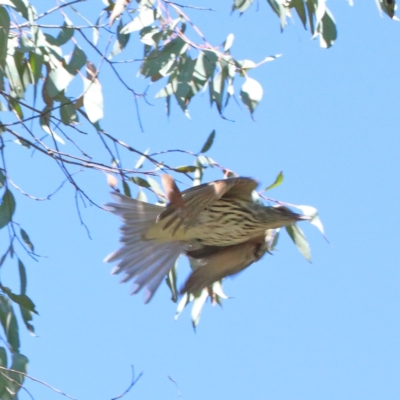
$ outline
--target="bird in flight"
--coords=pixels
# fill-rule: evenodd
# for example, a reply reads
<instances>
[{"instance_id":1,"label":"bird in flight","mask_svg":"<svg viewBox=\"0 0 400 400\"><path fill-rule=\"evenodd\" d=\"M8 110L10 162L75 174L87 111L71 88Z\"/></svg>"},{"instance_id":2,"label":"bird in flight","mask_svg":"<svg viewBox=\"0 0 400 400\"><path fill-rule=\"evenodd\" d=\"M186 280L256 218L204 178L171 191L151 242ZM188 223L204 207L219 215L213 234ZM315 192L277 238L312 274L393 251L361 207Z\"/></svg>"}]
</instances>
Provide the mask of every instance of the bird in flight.
<instances>
[{"instance_id":1,"label":"bird in flight","mask_svg":"<svg viewBox=\"0 0 400 400\"><path fill-rule=\"evenodd\" d=\"M181 293L195 293L230 275L236 274L260 259L268 249L265 231L293 224L302 220L309 220L310 217L298 214L283 206L264 206L253 201L252 193L258 185L255 180L245 177L230 178L199 185L181 192L170 175L162 175L162 182L169 203L165 207L136 200L117 192L111 195L117 202L106 204L107 209L122 218L123 222L121 229L121 248L107 257L106 262L119 261L112 273L125 273L122 283L134 279L132 294L145 290L144 301L149 302L164 278L173 266L180 255L185 254L196 268L189 277L182 288Z\"/></svg>"}]
</instances>

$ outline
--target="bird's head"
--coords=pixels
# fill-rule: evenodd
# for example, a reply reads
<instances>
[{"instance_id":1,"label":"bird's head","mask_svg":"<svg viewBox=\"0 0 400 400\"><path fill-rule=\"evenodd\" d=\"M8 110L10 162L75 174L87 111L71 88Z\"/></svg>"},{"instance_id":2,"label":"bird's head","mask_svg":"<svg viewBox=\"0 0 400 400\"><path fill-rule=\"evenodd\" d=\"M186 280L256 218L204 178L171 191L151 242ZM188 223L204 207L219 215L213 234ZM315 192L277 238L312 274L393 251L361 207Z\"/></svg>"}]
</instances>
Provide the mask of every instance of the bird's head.
<instances>
[{"instance_id":1,"label":"bird's head","mask_svg":"<svg viewBox=\"0 0 400 400\"><path fill-rule=\"evenodd\" d=\"M310 220L311 217L304 215L299 214L292 211L287 207L283 206L276 206L274 207L266 207L264 216L265 222L269 224L269 229L273 229L293 224L298 221L306 220Z\"/></svg>"}]
</instances>

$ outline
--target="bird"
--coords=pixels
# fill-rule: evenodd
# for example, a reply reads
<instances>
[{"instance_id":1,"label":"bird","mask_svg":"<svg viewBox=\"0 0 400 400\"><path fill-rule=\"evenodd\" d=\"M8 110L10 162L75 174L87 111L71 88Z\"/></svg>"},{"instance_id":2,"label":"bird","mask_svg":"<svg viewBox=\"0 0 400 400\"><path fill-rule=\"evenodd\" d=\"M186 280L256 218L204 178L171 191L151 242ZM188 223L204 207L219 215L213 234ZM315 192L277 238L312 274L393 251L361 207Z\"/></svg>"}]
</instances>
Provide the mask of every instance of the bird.
<instances>
[{"instance_id":1,"label":"bird","mask_svg":"<svg viewBox=\"0 0 400 400\"><path fill-rule=\"evenodd\" d=\"M266 239L266 231L297 223L295 222L311 219L304 215L295 213L285 206L265 206L254 201L252 195L258 184L256 180L246 177L237 177L218 180L196 186L181 192L171 176L165 173L161 178L168 202L167 206L155 205L140 201L117 192L111 193L115 202L106 204L105 209L122 218L123 224L121 228L121 248L105 258L105 262L118 262L111 274L125 273L122 282L133 280L132 295L144 288L144 302L148 303L165 277L182 254L187 256L195 269L183 285L180 294L197 292L228 276L236 274L260 259L268 250Z\"/></svg>"}]
</instances>

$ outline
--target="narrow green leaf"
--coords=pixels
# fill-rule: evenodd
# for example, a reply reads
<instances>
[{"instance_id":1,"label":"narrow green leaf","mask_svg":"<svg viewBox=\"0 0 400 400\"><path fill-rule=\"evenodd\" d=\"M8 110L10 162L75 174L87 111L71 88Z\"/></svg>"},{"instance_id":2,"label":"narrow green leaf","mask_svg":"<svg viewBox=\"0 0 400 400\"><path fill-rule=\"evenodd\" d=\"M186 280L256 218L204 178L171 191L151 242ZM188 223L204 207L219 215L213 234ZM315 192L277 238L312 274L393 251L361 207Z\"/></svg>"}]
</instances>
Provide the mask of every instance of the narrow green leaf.
<instances>
[{"instance_id":1,"label":"narrow green leaf","mask_svg":"<svg viewBox=\"0 0 400 400\"><path fill-rule=\"evenodd\" d=\"M132 182L139 186L147 188L150 188L150 184L147 181L140 177L136 176L129 178Z\"/></svg>"},{"instance_id":2,"label":"narrow green leaf","mask_svg":"<svg viewBox=\"0 0 400 400\"><path fill-rule=\"evenodd\" d=\"M217 131L213 130L208 137L201 150L200 153L204 153L208 151L211 147L215 138L216 132Z\"/></svg>"},{"instance_id":3,"label":"narrow green leaf","mask_svg":"<svg viewBox=\"0 0 400 400\"><path fill-rule=\"evenodd\" d=\"M19 295L14 293L8 288L3 286L2 288L3 292L7 294L12 301L32 312L36 314L38 314L38 313L35 308L35 306L32 300L25 294L19 294Z\"/></svg>"},{"instance_id":4,"label":"narrow green leaf","mask_svg":"<svg viewBox=\"0 0 400 400\"><path fill-rule=\"evenodd\" d=\"M0 65L3 69L5 66L7 55L8 38L10 26L10 19L7 11L4 7L0 6Z\"/></svg>"},{"instance_id":5,"label":"narrow green leaf","mask_svg":"<svg viewBox=\"0 0 400 400\"><path fill-rule=\"evenodd\" d=\"M219 73L215 75L211 83L210 88L211 103L212 105L215 101L219 113L222 113L223 107L223 99L225 84L226 74L224 69L219 72Z\"/></svg>"},{"instance_id":6,"label":"narrow green leaf","mask_svg":"<svg viewBox=\"0 0 400 400\"><path fill-rule=\"evenodd\" d=\"M35 332L34 330L34 326L30 323L33 319L33 313L26 308L20 305L19 306L21 315L24 323L29 332L30 332L33 336Z\"/></svg>"},{"instance_id":7,"label":"narrow green leaf","mask_svg":"<svg viewBox=\"0 0 400 400\"><path fill-rule=\"evenodd\" d=\"M133 197L131 195L131 192L128 184L124 179L123 182L123 190L125 195L129 197Z\"/></svg>"},{"instance_id":8,"label":"narrow green leaf","mask_svg":"<svg viewBox=\"0 0 400 400\"><path fill-rule=\"evenodd\" d=\"M185 293L182 297L178 304L174 318L176 321L180 315L185 307L189 304L190 300L190 295L187 294L189 293Z\"/></svg>"},{"instance_id":9,"label":"narrow green leaf","mask_svg":"<svg viewBox=\"0 0 400 400\"><path fill-rule=\"evenodd\" d=\"M31 251L34 251L34 247L28 235L25 230L21 228L20 231L21 236L26 245L28 246Z\"/></svg>"},{"instance_id":10,"label":"narrow green leaf","mask_svg":"<svg viewBox=\"0 0 400 400\"><path fill-rule=\"evenodd\" d=\"M0 371L0 398L3 399L5 398L6 390L8 381L6 377L5 378L6 372L3 368L7 368L7 353L5 348L4 347L0 347L0 366L3 367Z\"/></svg>"},{"instance_id":11,"label":"narrow green leaf","mask_svg":"<svg viewBox=\"0 0 400 400\"><path fill-rule=\"evenodd\" d=\"M188 173L196 171L197 167L195 166L180 166L173 169L177 172L184 173Z\"/></svg>"},{"instance_id":12,"label":"narrow green leaf","mask_svg":"<svg viewBox=\"0 0 400 400\"><path fill-rule=\"evenodd\" d=\"M17 321L11 304L9 299L3 295L0 295L0 319L2 326L7 338L8 343L12 352L18 352L20 345L18 327Z\"/></svg>"},{"instance_id":13,"label":"narrow green leaf","mask_svg":"<svg viewBox=\"0 0 400 400\"><path fill-rule=\"evenodd\" d=\"M148 158L146 157L150 150L149 148L148 148L139 159L135 165L134 169L138 169L142 168L144 161Z\"/></svg>"},{"instance_id":14,"label":"narrow green leaf","mask_svg":"<svg viewBox=\"0 0 400 400\"><path fill-rule=\"evenodd\" d=\"M311 262L311 253L309 245L302 230L296 225L290 225L285 227L289 235L297 247L300 252L307 260Z\"/></svg>"},{"instance_id":15,"label":"narrow green leaf","mask_svg":"<svg viewBox=\"0 0 400 400\"><path fill-rule=\"evenodd\" d=\"M17 65L17 61L18 61L17 57L18 52L14 52L14 56L9 55L7 56L5 68L6 74L9 80L11 91L12 96L20 99L24 97L24 88L22 80L18 70L19 65Z\"/></svg>"},{"instance_id":16,"label":"narrow green leaf","mask_svg":"<svg viewBox=\"0 0 400 400\"><path fill-rule=\"evenodd\" d=\"M27 279L26 270L24 265L21 260L18 259L18 265L20 280L20 290L21 294L25 294L26 293L27 283Z\"/></svg>"},{"instance_id":17,"label":"narrow green leaf","mask_svg":"<svg viewBox=\"0 0 400 400\"><path fill-rule=\"evenodd\" d=\"M296 11L305 29L306 29L307 19L307 17L304 2L303 0L291 0L290 4L290 8L294 8Z\"/></svg>"},{"instance_id":18,"label":"narrow green leaf","mask_svg":"<svg viewBox=\"0 0 400 400\"><path fill-rule=\"evenodd\" d=\"M9 189L6 189L2 199L2 203L0 205L0 229L6 226L12 219L15 209L16 206L14 197L12 193Z\"/></svg>"},{"instance_id":19,"label":"narrow green leaf","mask_svg":"<svg viewBox=\"0 0 400 400\"><path fill-rule=\"evenodd\" d=\"M1 168L0 170L0 187L1 189L4 185L5 180L5 176Z\"/></svg>"},{"instance_id":20,"label":"narrow green leaf","mask_svg":"<svg viewBox=\"0 0 400 400\"><path fill-rule=\"evenodd\" d=\"M282 183L284 178L282 170L278 175L273 184L269 185L265 190L265 191L270 190L277 187Z\"/></svg>"}]
</instances>

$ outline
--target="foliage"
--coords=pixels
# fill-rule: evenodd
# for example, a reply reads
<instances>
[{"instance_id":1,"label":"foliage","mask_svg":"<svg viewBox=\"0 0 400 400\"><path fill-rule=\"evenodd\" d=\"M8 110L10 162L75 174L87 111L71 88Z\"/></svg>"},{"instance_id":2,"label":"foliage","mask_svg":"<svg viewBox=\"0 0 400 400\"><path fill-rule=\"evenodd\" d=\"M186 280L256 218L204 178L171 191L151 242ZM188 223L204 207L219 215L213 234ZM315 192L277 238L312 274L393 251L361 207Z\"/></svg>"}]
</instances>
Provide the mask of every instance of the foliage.
<instances>
[{"instance_id":1,"label":"foliage","mask_svg":"<svg viewBox=\"0 0 400 400\"><path fill-rule=\"evenodd\" d=\"M17 262L20 286L18 295L0 282L0 319L8 348L0 347L0 398L12 399L21 386L27 367L27 359L21 352L15 306L20 309L22 321L33 334L32 314L37 313L34 304L27 294L27 276L24 264L16 253L16 247L24 249L29 256L36 260L37 255L29 235L15 219L16 193L38 200L18 187L12 180L12 172L7 167L7 147L16 144L52 160L75 190L78 205L86 201L96 205L74 178L73 168L90 169L108 173L110 186L116 187L118 183L114 175L121 177L123 192L130 196L132 185L139 189L139 199L145 200L144 188L154 193L163 201L163 192L152 177L166 171L186 176L196 184L201 182L205 169L217 167L228 177L231 173L205 154L213 144L215 132L211 133L201 150L197 153L185 152L193 158L193 165L171 166L159 160L162 153L149 154L138 150L103 129L100 124L105 115L100 72L107 67L121 88L130 92L137 111L138 124L141 128L138 102L147 103L148 91L139 92L132 88L120 71L123 64L139 65L135 70L150 83L160 81L164 85L154 96L166 100L167 114L171 114L171 100L174 99L186 116L190 117L189 108L192 99L201 92L208 92L210 103L223 118L230 99L237 93L252 116L263 96L263 89L257 81L250 77L252 69L275 59L278 55L265 57L257 63L250 60L238 60L233 54L234 34L229 34L221 46L210 43L184 11L185 7L166 0L139 0L135 3L128 0L105 0L105 6L94 23L84 16L85 25L79 25L82 17L75 7L84 0L72 0L38 14L33 4L26 0L0 0L0 109L2 113L0 125L0 228L8 230L9 241L0 260L0 265L14 258ZM278 17L281 30L285 28L294 11L313 38L319 38L320 47L330 48L338 37L335 21L324 0L268 0L269 6ZM204 291L195 297L184 296L178 304L177 315L193 299L192 318L194 326L198 323L201 309L210 292ZM106 161L90 157L90 147L81 148L81 138L88 136L101 140ZM302 231L293 225L286 230L304 256L310 258L309 248ZM120 58L132 40L139 40L143 47L143 54L132 60ZM395 0L376 0L379 9L391 18L395 18ZM141 156L133 169L122 168L120 152L124 154ZM244 13L252 6L253 0L233 0L232 11ZM173 269L167 278L173 300L177 302L176 273ZM324 233L315 208L299 206L307 215L313 215L312 223ZM212 301L219 303L225 296L219 282L212 287ZM279 232L275 231L268 238L271 252L277 243ZM276 180L267 190L282 183L283 175L279 174ZM37 134L37 126L45 133L43 138ZM62 25L53 21L60 16L63 20ZM11 367L6 358L11 358Z\"/></svg>"}]
</instances>

